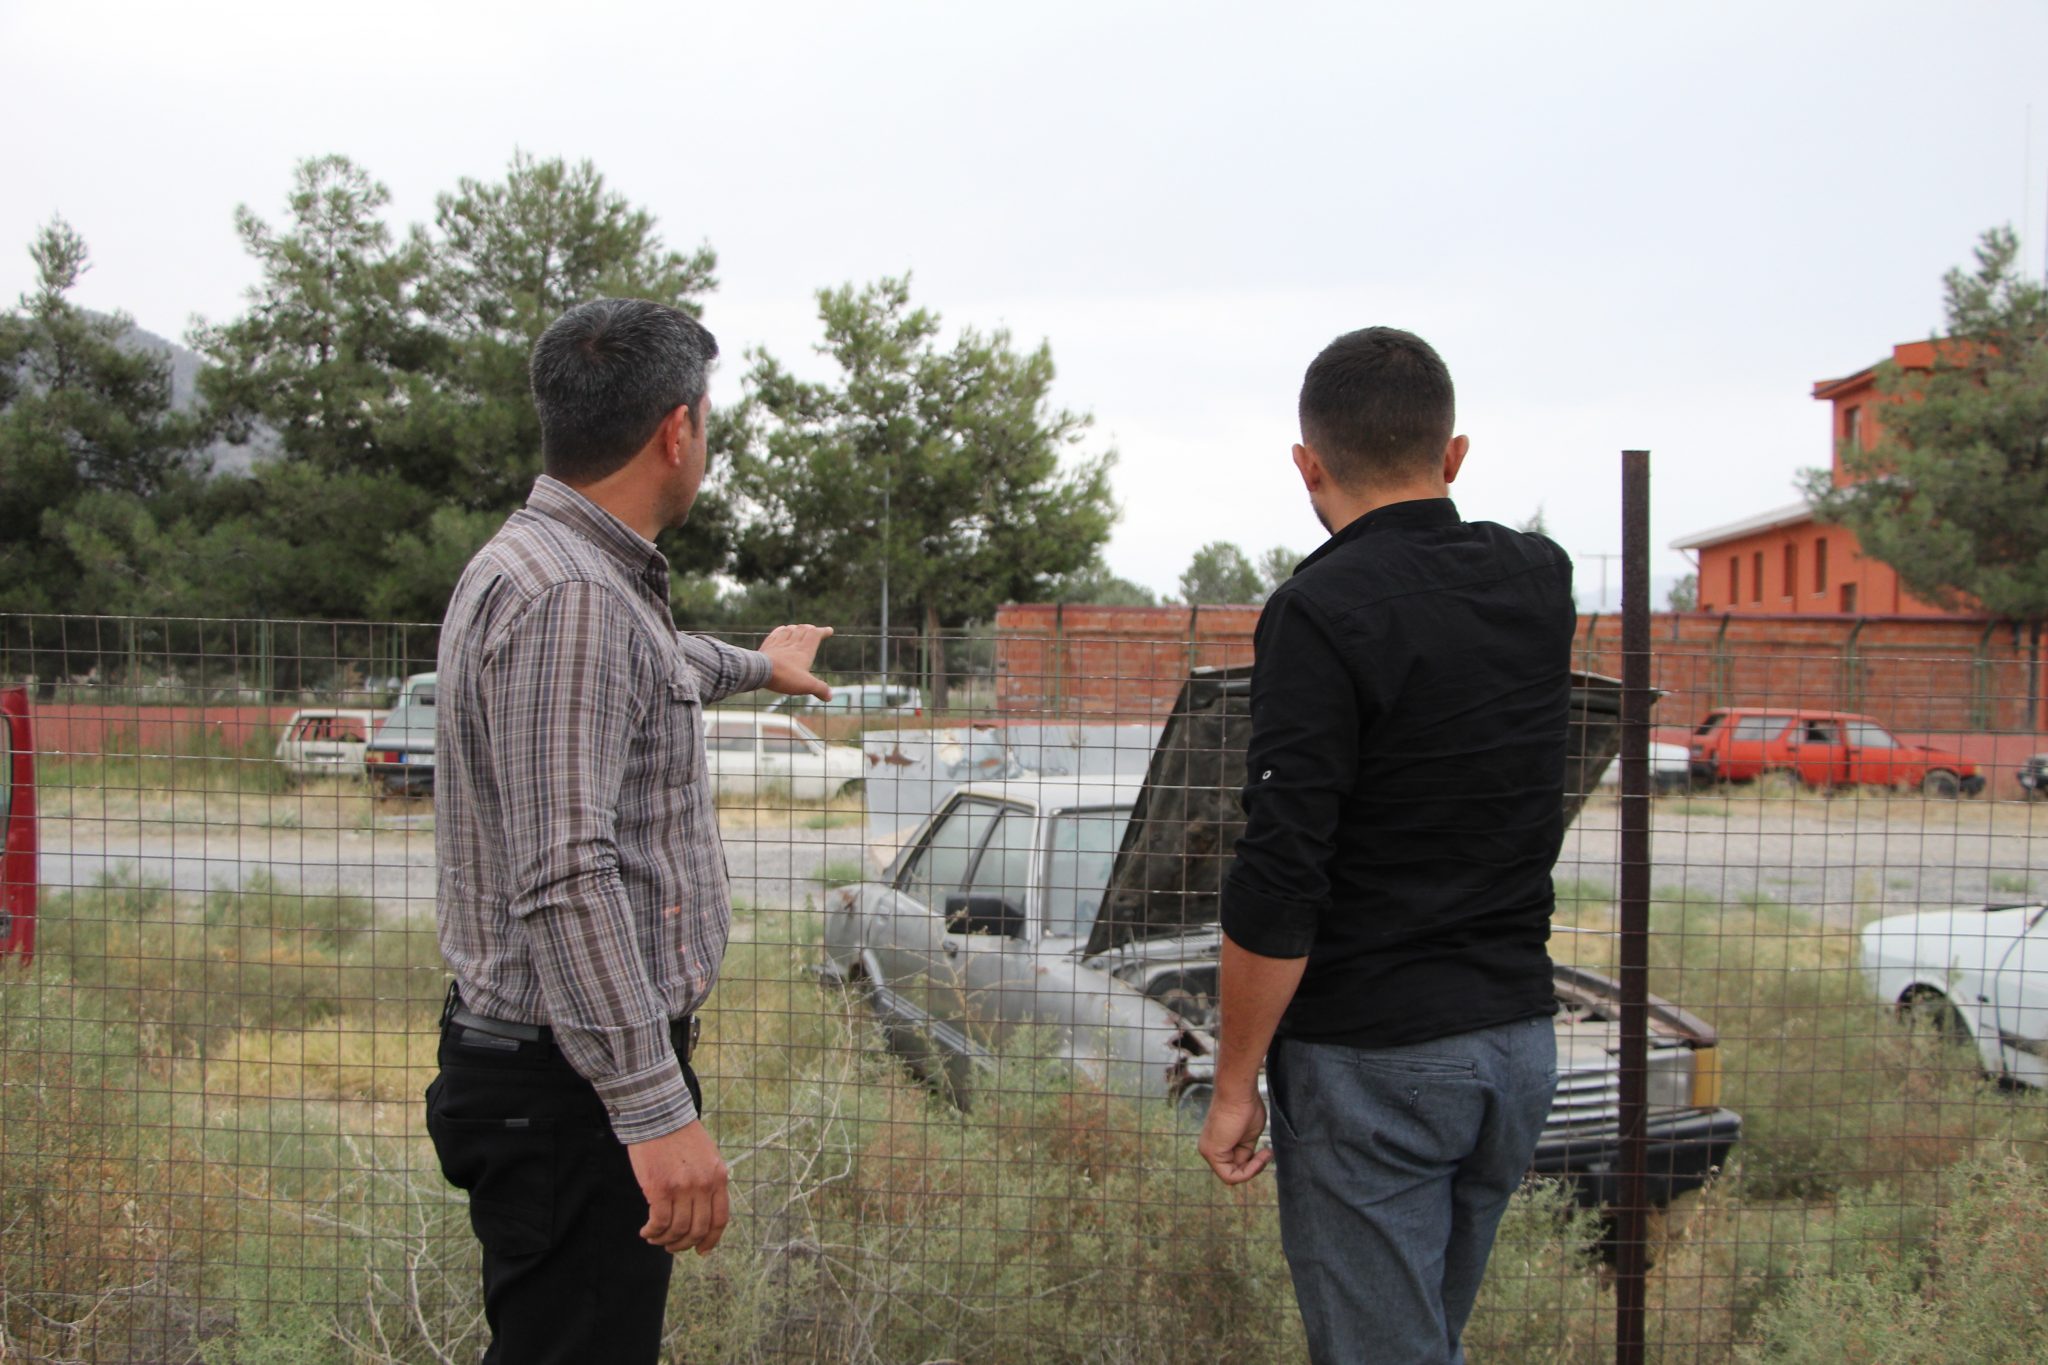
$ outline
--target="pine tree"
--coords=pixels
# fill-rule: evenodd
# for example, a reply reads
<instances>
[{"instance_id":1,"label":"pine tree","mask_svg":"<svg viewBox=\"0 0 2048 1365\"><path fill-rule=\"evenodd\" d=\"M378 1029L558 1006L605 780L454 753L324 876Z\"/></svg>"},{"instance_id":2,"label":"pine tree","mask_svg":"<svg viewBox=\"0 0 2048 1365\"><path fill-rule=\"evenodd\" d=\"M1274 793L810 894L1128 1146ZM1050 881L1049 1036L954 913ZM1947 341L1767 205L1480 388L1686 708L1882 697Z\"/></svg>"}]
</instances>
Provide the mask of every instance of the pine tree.
<instances>
[{"instance_id":1,"label":"pine tree","mask_svg":"<svg viewBox=\"0 0 2048 1365\"><path fill-rule=\"evenodd\" d=\"M1955 268L1945 277L1947 336L1937 339L1931 372L1908 372L1889 362L1879 370L1879 389L1891 402L1882 409L1882 437L1870 451L1845 443L1839 460L1855 481L1836 489L1826 469L1805 471L1804 489L1819 518L1846 526L1856 534L1864 553L1892 566L1912 594L1952 609L1978 609L2006 619L2037 622L2048 617L2048 291L2019 269L2017 237L2008 227L1983 234L1973 272Z\"/></svg>"},{"instance_id":2,"label":"pine tree","mask_svg":"<svg viewBox=\"0 0 2048 1365\"><path fill-rule=\"evenodd\" d=\"M167 610L183 598L166 524L194 495L199 428L171 412L169 363L163 356L123 342L133 323L125 316L88 313L68 297L91 263L83 239L59 217L41 231L30 248L38 283L0 322L0 610L123 613Z\"/></svg>"},{"instance_id":3,"label":"pine tree","mask_svg":"<svg viewBox=\"0 0 2048 1365\"><path fill-rule=\"evenodd\" d=\"M911 622L925 633L934 705L944 706L946 684L940 630L987 617L1000 602L1042 597L1051 579L1094 562L1116 515L1107 480L1114 455L1082 456L1063 469L1061 457L1079 446L1089 421L1049 404L1055 366L1048 346L1019 353L1006 331L963 330L950 348L939 344L939 315L911 305L908 278L819 292L824 353L839 367L835 383L802 382L763 351L752 354L746 395L723 435L730 468L724 482L737 522L735 566L742 580L776 584L835 624L876 622L885 573L893 624Z\"/></svg>"},{"instance_id":4,"label":"pine tree","mask_svg":"<svg viewBox=\"0 0 2048 1365\"><path fill-rule=\"evenodd\" d=\"M1191 605L1256 603L1262 601L1268 589L1263 575L1235 543L1218 541L1206 544L1196 551L1188 567L1180 576L1179 587L1183 601Z\"/></svg>"}]
</instances>

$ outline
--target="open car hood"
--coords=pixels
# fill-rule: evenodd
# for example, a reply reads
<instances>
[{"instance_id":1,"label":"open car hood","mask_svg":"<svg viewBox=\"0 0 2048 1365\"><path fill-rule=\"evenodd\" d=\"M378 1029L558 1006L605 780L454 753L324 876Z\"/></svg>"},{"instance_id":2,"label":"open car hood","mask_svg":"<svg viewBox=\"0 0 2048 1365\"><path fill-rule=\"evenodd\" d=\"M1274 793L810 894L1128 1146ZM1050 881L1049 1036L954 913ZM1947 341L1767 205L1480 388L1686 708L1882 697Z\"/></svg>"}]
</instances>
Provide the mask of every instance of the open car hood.
<instances>
[{"instance_id":1,"label":"open car hood","mask_svg":"<svg viewBox=\"0 0 2048 1365\"><path fill-rule=\"evenodd\" d=\"M1250 666L1195 669L1184 683L1151 758L1085 952L1090 957L1134 940L1183 933L1219 919L1220 889L1245 820L1241 800L1250 727ZM1603 675L1573 672L1564 823L1569 827L1620 745L1620 681Z\"/></svg>"}]
</instances>

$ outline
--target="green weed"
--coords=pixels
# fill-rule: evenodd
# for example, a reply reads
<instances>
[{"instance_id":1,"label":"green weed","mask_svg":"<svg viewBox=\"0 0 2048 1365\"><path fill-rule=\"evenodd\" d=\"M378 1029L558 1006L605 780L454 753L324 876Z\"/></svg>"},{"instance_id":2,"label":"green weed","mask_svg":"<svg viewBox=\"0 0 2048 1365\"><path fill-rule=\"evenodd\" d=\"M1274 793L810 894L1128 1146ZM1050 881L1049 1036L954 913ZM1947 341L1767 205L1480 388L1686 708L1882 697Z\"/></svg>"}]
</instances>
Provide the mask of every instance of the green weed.
<instances>
[{"instance_id":1,"label":"green weed","mask_svg":"<svg viewBox=\"0 0 2048 1365\"><path fill-rule=\"evenodd\" d=\"M442 974L429 932L382 923L368 903L264 885L192 899L149 887L98 887L46 896L40 958L33 974L0 973L0 1137L13 1164L0 1201L0 1347L28 1358L191 1359L246 1365L337 1359L473 1359L482 1343L474 1240L419 1128ZM1170 1107L1107 1094L1059 1060L1054 1039L998 1052L965 1113L945 1104L887 1053L860 997L812 985L824 922L814 913L760 909L728 952L698 1058L711 1126L734 1173L735 1226L713 1258L679 1260L669 1312L674 1359L1293 1361L1303 1354L1269 1178L1229 1191L1211 1178ZM1841 1359L1840 1342L1897 1344L1861 1358L2024 1359L2041 1353L2038 1317L2012 1309L2046 1270L2048 1101L1995 1090L1965 1052L1900 1028L1860 976L1853 930L1760 898L1726 904L1660 891L1651 910L1652 989L1716 1027L1725 1104L1743 1113L1746 1133L1730 1172L1653 1221L1647 1319L1654 1362ZM1614 1298L1599 1219L1541 1183L1510 1205L1466 1345L1474 1363L1611 1359ZM1615 906L1609 885L1560 883L1558 954L1611 970Z\"/></svg>"}]
</instances>

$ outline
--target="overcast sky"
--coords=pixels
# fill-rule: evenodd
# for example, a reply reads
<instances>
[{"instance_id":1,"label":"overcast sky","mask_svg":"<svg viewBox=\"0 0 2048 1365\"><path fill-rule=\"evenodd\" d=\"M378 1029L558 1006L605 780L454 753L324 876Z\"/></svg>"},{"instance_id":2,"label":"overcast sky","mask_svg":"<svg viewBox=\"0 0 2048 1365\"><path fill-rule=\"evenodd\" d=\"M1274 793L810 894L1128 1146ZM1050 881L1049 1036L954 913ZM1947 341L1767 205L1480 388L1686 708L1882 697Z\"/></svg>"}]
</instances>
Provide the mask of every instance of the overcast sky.
<instances>
[{"instance_id":1,"label":"overcast sky","mask_svg":"<svg viewBox=\"0 0 2048 1365\"><path fill-rule=\"evenodd\" d=\"M32 233L59 212L86 236L95 264L76 297L168 336L236 312L255 273L230 230L238 202L277 219L296 159L341 151L391 188L395 224L423 221L459 176L498 177L514 149L594 161L613 187L656 214L672 244L715 246L721 282L706 315L729 358L757 343L794 362L815 342L814 289L912 270L915 298L948 319L1052 343L1060 404L1095 415L1094 447L1115 447L1121 518L1107 555L1115 571L1165 591L1204 541L1311 549L1321 538L1288 461L1298 378L1313 353L1338 332L1381 322L1420 331L1449 361L1474 451L1455 490L1465 515L1520 523L1539 507L1590 582L1619 543L1618 450L1652 448L1656 543L1794 501L1794 472L1828 458L1828 425L1811 383L1859 369L1940 323L1940 278L1992 224L2020 227L2040 269L2048 192L2048 3L1267 5L575 4L131 5L0 1L0 299L27 288ZM1658 575L1685 571L1683 556L1659 549Z\"/></svg>"}]
</instances>

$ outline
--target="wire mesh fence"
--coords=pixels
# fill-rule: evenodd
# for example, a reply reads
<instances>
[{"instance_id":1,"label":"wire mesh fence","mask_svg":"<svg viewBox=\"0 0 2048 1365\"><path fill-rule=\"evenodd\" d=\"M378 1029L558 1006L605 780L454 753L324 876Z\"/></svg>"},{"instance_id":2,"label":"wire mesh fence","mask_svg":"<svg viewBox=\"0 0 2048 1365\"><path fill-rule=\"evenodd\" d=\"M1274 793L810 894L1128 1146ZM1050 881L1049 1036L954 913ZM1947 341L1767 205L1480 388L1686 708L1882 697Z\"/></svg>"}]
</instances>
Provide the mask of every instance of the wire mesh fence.
<instances>
[{"instance_id":1,"label":"wire mesh fence","mask_svg":"<svg viewBox=\"0 0 2048 1365\"><path fill-rule=\"evenodd\" d=\"M703 712L703 740L734 897L730 939L697 1054L709 1125L733 1171L734 1225L715 1255L677 1264L666 1347L673 1360L1297 1360L1304 1354L1268 1178L1227 1191L1195 1156L1216 1030L1214 887L1230 853L1252 610L1015 609L986 631L933 640L840 634L819 659L834 705L739 695ZM475 1238L422 1125L446 977L435 937L432 626L0 617L0 687L11 717L0 1001L0 1360L476 1360L485 1340ZM1899 643L1748 644L1695 618L1663 618L1654 634L1647 1104L1650 1240L1640 1291L1651 1360L2040 1359L2048 1326L2031 1306L2047 1261L2048 920L2048 770L2036 663ZM1582 680L1567 840L1554 877L1560 1086L1529 1183L1510 1208L1464 1348L1472 1361L1607 1361L1615 1354L1619 823L1604 685ZM1577 663L1618 675L1615 637L1587 622Z\"/></svg>"}]
</instances>

